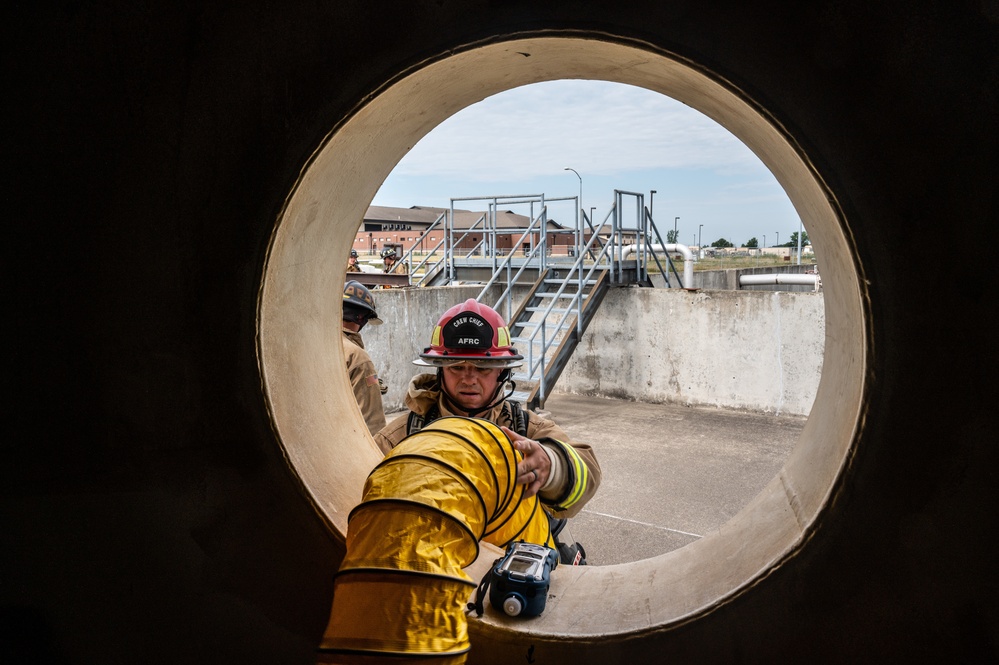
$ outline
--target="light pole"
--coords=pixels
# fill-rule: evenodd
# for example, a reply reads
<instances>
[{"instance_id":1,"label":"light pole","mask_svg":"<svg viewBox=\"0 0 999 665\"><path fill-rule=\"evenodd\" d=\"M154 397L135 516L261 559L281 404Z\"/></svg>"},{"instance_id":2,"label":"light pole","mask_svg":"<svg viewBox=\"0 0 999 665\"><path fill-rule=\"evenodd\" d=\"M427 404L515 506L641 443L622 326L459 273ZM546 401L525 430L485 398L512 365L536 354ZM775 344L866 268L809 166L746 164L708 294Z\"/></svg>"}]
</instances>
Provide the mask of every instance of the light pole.
<instances>
[{"instance_id":1,"label":"light pole","mask_svg":"<svg viewBox=\"0 0 999 665\"><path fill-rule=\"evenodd\" d=\"M657 190L651 190L650 197L650 202L649 211L650 217L654 217L653 212L654 200L654 196L656 192L657 194Z\"/></svg>"},{"instance_id":2,"label":"light pole","mask_svg":"<svg viewBox=\"0 0 999 665\"><path fill-rule=\"evenodd\" d=\"M679 216L675 217L674 226L674 243L679 243L678 230L677 226L678 224Z\"/></svg>"},{"instance_id":3,"label":"light pole","mask_svg":"<svg viewBox=\"0 0 999 665\"><path fill-rule=\"evenodd\" d=\"M579 180L579 200L578 202L579 206L580 211L583 209L582 192L582 179L579 173L575 169L567 167L563 170L572 171L576 175Z\"/></svg>"},{"instance_id":4,"label":"light pole","mask_svg":"<svg viewBox=\"0 0 999 665\"><path fill-rule=\"evenodd\" d=\"M703 224L699 224L698 237L698 249L699 253L702 253L701 236L701 229L703 228Z\"/></svg>"},{"instance_id":5,"label":"light pole","mask_svg":"<svg viewBox=\"0 0 999 665\"><path fill-rule=\"evenodd\" d=\"M802 237L802 223L799 217L799 229L797 237L797 264L800 265L801 263Z\"/></svg>"},{"instance_id":6,"label":"light pole","mask_svg":"<svg viewBox=\"0 0 999 665\"><path fill-rule=\"evenodd\" d=\"M763 246L764 250L766 246L766 237L764 233L763 235ZM761 252L762 254L762 251Z\"/></svg>"},{"instance_id":7,"label":"light pole","mask_svg":"<svg viewBox=\"0 0 999 665\"><path fill-rule=\"evenodd\" d=\"M591 214L590 215L590 220L591 224L593 223L594 219L595 210L595 206L591 206L590 209Z\"/></svg>"},{"instance_id":8,"label":"light pole","mask_svg":"<svg viewBox=\"0 0 999 665\"><path fill-rule=\"evenodd\" d=\"M775 232L776 234L775 248L779 246L779 232Z\"/></svg>"}]
</instances>

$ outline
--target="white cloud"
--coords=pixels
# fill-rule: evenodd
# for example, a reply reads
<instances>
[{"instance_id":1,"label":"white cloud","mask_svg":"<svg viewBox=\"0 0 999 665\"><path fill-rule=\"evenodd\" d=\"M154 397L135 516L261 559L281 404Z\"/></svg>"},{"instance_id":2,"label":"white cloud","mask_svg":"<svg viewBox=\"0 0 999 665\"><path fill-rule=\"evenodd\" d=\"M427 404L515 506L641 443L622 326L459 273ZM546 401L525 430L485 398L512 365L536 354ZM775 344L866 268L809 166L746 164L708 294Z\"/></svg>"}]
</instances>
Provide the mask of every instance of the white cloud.
<instances>
[{"instance_id":1,"label":"white cloud","mask_svg":"<svg viewBox=\"0 0 999 665\"><path fill-rule=\"evenodd\" d=\"M514 172L519 179L549 176L569 164L590 174L611 175L640 170L671 168L735 170L751 170L758 161L742 143L714 121L675 100L641 88L597 81L556 81L527 86L501 93L467 108L445 121L418 143L396 168L398 176L435 176L482 182L507 181Z\"/></svg>"},{"instance_id":2,"label":"white cloud","mask_svg":"<svg viewBox=\"0 0 999 665\"><path fill-rule=\"evenodd\" d=\"M417 144L388 177L373 200L376 205L407 207L413 205L449 206L451 197L540 194L552 197L576 195L577 178L564 167L573 167L585 179L584 207L595 206L598 219L604 217L612 202L614 189L646 194L647 205L655 188L655 215L661 220L680 218L681 239L688 240L692 229L738 242L762 233L795 231L801 222L775 178L746 146L710 118L672 99L644 89L598 81L554 81L510 90L471 106L448 119Z\"/></svg>"}]
</instances>

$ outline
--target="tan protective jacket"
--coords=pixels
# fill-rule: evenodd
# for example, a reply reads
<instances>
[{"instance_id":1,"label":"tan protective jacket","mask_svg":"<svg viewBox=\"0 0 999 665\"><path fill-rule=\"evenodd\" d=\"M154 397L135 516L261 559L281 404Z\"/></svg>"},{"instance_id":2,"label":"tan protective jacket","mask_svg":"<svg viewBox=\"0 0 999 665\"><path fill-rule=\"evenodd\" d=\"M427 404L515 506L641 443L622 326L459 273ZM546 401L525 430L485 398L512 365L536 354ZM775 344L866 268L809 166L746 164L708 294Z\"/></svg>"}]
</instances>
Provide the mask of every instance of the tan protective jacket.
<instances>
[{"instance_id":1,"label":"tan protective jacket","mask_svg":"<svg viewBox=\"0 0 999 665\"><path fill-rule=\"evenodd\" d=\"M590 445L570 441L568 435L554 422L524 408L528 418L527 437L540 442L546 449L559 455L567 472L560 486L547 488L539 494L544 505L557 517L570 517L578 513L599 487L601 476L600 466ZM446 402L442 397L436 374L421 374L412 379L405 400L405 405L413 412L422 416L436 403L442 417L457 415L447 407ZM409 411L394 419L383 429L374 435L374 440L385 454L406 437ZM516 430L511 421L510 409L505 401L476 417Z\"/></svg>"},{"instance_id":2,"label":"tan protective jacket","mask_svg":"<svg viewBox=\"0 0 999 665\"><path fill-rule=\"evenodd\" d=\"M362 337L358 332L342 329L344 338L343 342L347 373L353 390L354 396L370 433L373 435L386 425L378 375L372 360L364 348Z\"/></svg>"},{"instance_id":3,"label":"tan protective jacket","mask_svg":"<svg viewBox=\"0 0 999 665\"><path fill-rule=\"evenodd\" d=\"M407 274L408 270L407 265L400 261L396 261L392 268L388 268L387 266L383 267L383 272L389 274Z\"/></svg>"}]
</instances>

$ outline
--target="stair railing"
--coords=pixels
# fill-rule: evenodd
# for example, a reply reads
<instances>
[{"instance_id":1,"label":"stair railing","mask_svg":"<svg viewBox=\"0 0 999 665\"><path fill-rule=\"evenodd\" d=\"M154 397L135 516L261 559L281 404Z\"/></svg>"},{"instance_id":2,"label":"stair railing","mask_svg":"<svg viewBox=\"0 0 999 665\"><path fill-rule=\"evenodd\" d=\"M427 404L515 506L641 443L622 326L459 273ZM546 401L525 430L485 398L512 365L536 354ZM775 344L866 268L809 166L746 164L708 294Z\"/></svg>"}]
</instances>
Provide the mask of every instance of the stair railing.
<instances>
[{"instance_id":1,"label":"stair railing","mask_svg":"<svg viewBox=\"0 0 999 665\"><path fill-rule=\"evenodd\" d=\"M583 295L582 288L591 280L603 261L609 259L614 243L603 244L594 261L584 277L585 257L599 241L599 232L596 228L590 238L582 247L561 285L550 298L547 306L538 318L540 322L534 326L534 330L526 337L521 337L527 344L525 359L527 381L538 381L540 394L547 394L547 355L553 343L557 340L562 321L574 312L576 317L577 334L582 335L582 307ZM560 297L565 291L570 281L569 277L574 274L578 275L578 289L572 300L576 306L568 310L562 317L549 338L548 318ZM540 346L540 351L535 360L535 346ZM597 228L601 231L606 224L606 220ZM536 339L540 334L541 340Z\"/></svg>"},{"instance_id":2,"label":"stair railing","mask_svg":"<svg viewBox=\"0 0 999 665\"><path fill-rule=\"evenodd\" d=\"M647 229L645 233L646 242L649 246L650 255L661 273L664 277L667 287L672 288L672 284L669 275L671 271L676 280L679 289L684 287L682 280L673 262L669 252L664 252L667 267L664 267L659 258L659 255L655 248L657 246L663 246L667 244L663 241L662 237L655 224L650 211L646 208L645 212ZM648 265L646 260L643 264L644 279L648 280ZM651 234L654 234L654 243ZM648 229L652 229L650 235Z\"/></svg>"},{"instance_id":3,"label":"stair railing","mask_svg":"<svg viewBox=\"0 0 999 665\"><path fill-rule=\"evenodd\" d=\"M512 311L512 289L518 282L527 269L532 266L532 261L537 259L539 274L543 274L546 269L547 243L547 207L543 207L538 216L531 222L501 261L495 262L492 276L482 288L476 299L481 302L491 288L495 285L502 274L506 273L506 287L493 305L493 309L499 312L502 303L506 304L504 318L509 322ZM522 264L514 275L513 270L513 259L525 240L537 231L539 240L525 256Z\"/></svg>"},{"instance_id":4,"label":"stair railing","mask_svg":"<svg viewBox=\"0 0 999 665\"><path fill-rule=\"evenodd\" d=\"M422 271L422 277L416 282L412 282L416 286L426 286L433 278L442 264L448 260L447 252L442 252L439 258L437 252L446 243L446 232L442 234L441 240L436 243L417 265L410 270L411 278ZM427 238L432 231L444 226L448 214L443 211L434 222L423 231L422 236ZM418 247L424 249L423 241L415 244L403 255L401 261L404 265L411 261L412 256Z\"/></svg>"}]
</instances>

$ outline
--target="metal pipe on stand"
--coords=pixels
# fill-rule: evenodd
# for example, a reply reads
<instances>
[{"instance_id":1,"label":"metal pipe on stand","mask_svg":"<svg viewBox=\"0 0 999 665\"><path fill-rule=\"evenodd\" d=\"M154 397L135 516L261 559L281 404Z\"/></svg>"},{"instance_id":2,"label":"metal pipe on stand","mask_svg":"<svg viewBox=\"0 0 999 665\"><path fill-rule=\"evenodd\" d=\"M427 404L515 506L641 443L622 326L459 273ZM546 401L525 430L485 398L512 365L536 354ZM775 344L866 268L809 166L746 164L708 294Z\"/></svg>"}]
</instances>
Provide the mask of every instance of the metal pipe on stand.
<instances>
[{"instance_id":1,"label":"metal pipe on stand","mask_svg":"<svg viewBox=\"0 0 999 665\"><path fill-rule=\"evenodd\" d=\"M693 281L693 254L689 247L681 244L652 244L647 247L653 251L660 252L679 252L684 258L684 272L683 283L689 288ZM641 245L643 247L646 245L632 244L623 247L621 256L622 260L626 259L629 255L638 251Z\"/></svg>"},{"instance_id":2,"label":"metal pipe on stand","mask_svg":"<svg viewBox=\"0 0 999 665\"><path fill-rule=\"evenodd\" d=\"M817 292L821 285L821 280L819 274L773 273L759 274L740 275L739 280L739 286L758 285L773 285L777 284L794 285L812 285Z\"/></svg>"}]
</instances>

